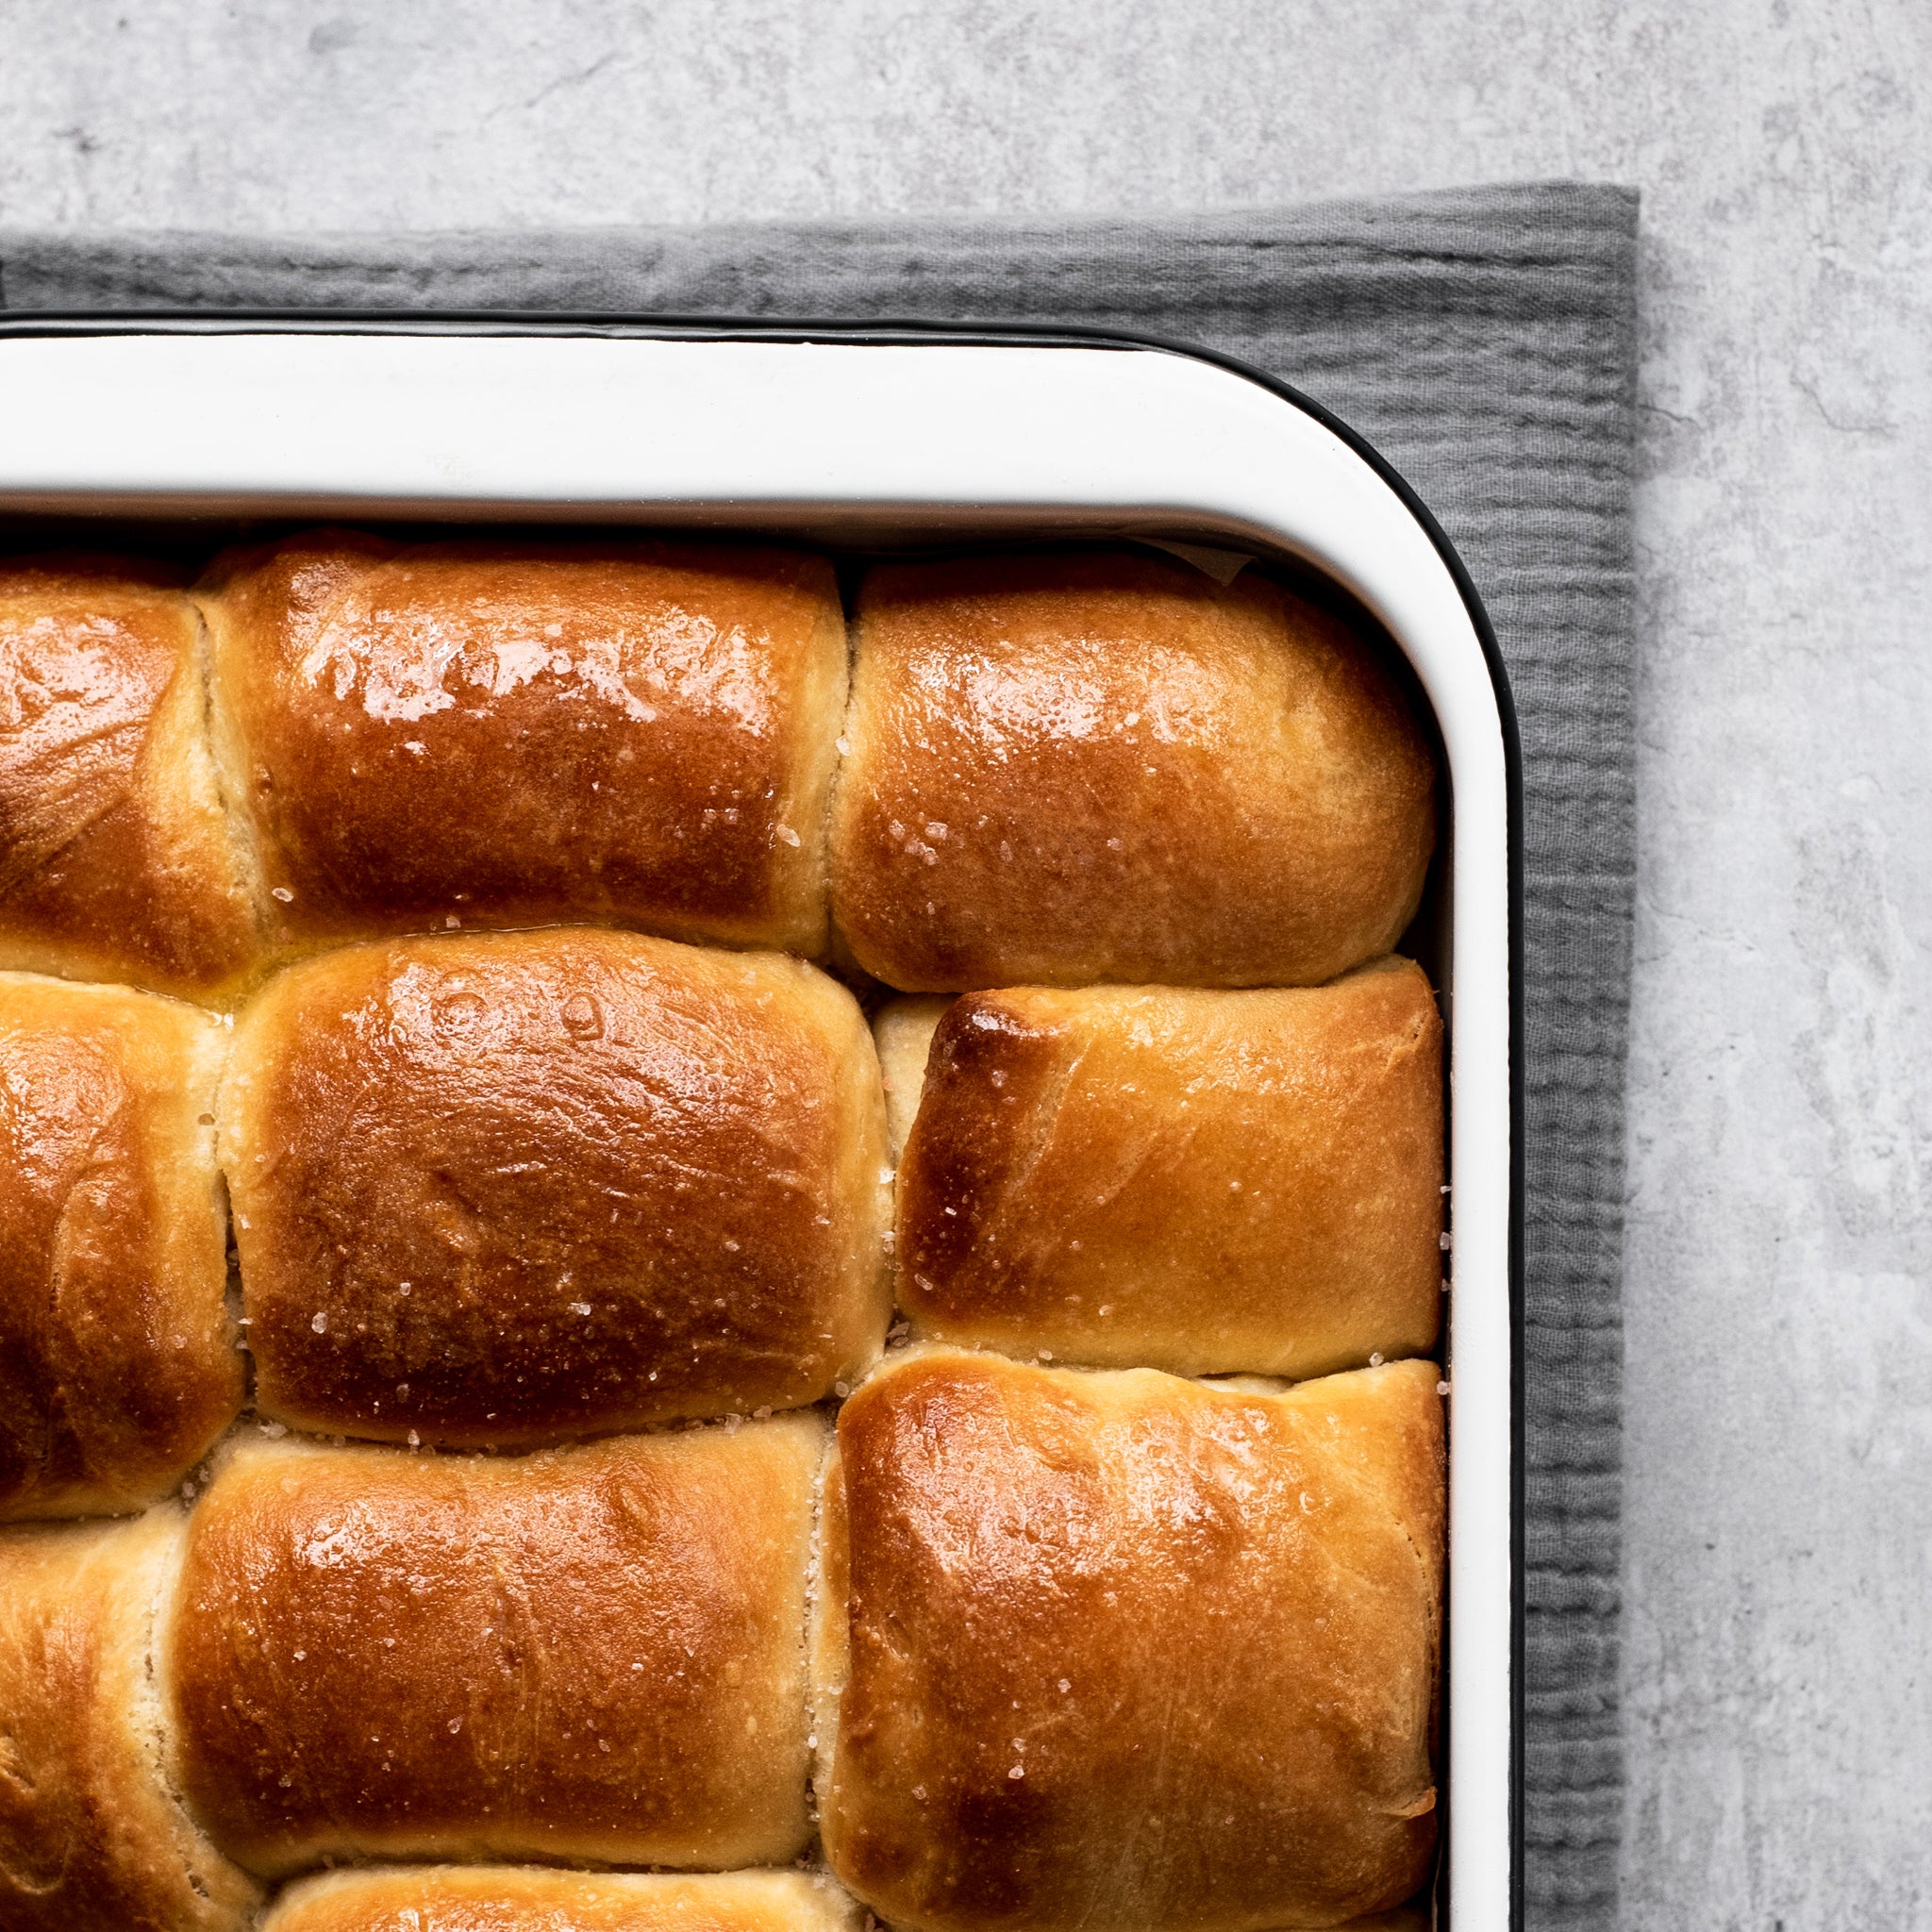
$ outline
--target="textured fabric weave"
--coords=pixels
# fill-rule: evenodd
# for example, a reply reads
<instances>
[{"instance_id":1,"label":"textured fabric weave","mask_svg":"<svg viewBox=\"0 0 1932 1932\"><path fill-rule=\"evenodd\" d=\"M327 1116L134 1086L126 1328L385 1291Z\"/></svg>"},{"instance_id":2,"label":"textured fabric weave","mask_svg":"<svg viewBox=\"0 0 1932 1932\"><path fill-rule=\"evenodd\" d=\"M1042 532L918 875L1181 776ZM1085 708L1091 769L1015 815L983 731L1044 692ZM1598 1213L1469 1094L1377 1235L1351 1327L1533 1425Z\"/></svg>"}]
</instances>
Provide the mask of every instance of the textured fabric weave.
<instances>
[{"instance_id":1,"label":"textured fabric weave","mask_svg":"<svg viewBox=\"0 0 1932 1932\"><path fill-rule=\"evenodd\" d=\"M1618 188L1533 185L1200 218L779 225L545 234L237 240L189 235L98 238L0 236L0 299L8 309L290 306L615 309L670 314L1063 322L1158 333L1231 352L1294 384L1364 432L1419 490L1467 560L1500 638L1519 708L1525 760L1527 1288L1527 1890L1532 1926L1604 1926L1612 1923L1622 1784L1617 1706L1623 1108L1633 879L1631 523L1636 197Z\"/></svg>"}]
</instances>

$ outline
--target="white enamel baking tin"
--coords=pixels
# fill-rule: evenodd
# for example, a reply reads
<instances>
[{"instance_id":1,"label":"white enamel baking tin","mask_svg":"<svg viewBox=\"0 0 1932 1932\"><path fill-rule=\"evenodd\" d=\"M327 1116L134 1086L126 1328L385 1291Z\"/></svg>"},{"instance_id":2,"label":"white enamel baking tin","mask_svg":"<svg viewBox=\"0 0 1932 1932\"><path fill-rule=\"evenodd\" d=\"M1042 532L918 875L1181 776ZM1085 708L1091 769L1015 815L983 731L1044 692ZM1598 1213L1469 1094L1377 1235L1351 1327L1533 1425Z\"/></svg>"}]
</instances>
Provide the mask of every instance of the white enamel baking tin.
<instances>
[{"instance_id":1,"label":"white enamel baking tin","mask_svg":"<svg viewBox=\"0 0 1932 1932\"><path fill-rule=\"evenodd\" d=\"M655 338L540 331L504 334L283 332L25 335L0 341L0 514L329 516L588 521L745 526L866 544L1023 531L1135 534L1291 554L1344 586L1383 623L1414 666L1447 750L1453 817L1447 903L1454 1198L1447 1774L1447 1906L1458 1932L1508 1926L1512 1895L1512 1384L1508 787L1503 717L1472 613L1443 556L1396 490L1343 439L1282 395L1223 366L1152 347Z\"/></svg>"}]
</instances>

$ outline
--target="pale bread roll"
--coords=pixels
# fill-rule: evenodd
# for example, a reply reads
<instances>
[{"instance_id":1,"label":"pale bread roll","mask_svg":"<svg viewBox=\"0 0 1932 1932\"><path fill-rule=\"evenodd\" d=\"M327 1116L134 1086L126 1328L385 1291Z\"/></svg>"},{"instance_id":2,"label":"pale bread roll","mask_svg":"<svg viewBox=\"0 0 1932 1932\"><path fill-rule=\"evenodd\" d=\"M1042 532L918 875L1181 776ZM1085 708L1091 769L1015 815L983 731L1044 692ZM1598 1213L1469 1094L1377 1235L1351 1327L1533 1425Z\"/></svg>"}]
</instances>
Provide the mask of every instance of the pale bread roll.
<instances>
[{"instance_id":1,"label":"pale bread roll","mask_svg":"<svg viewBox=\"0 0 1932 1932\"><path fill-rule=\"evenodd\" d=\"M110 1513L135 1509L173 1491L238 1412L245 1380L226 1304L226 1227L214 1146L214 1100L227 1037L217 1019L191 1005L127 989L0 973L0 1521Z\"/></svg>"},{"instance_id":2,"label":"pale bread roll","mask_svg":"<svg viewBox=\"0 0 1932 1932\"><path fill-rule=\"evenodd\" d=\"M787 956L713 951L591 927L380 941L305 961L276 977L240 1018L222 1105L222 1138L260 1410L305 1428L464 1445L527 1444L664 1421L809 1404L859 1374L879 1350L888 1320L886 1141L876 1063L858 1003L824 974Z\"/></svg>"},{"instance_id":3,"label":"pale bread roll","mask_svg":"<svg viewBox=\"0 0 1932 1932\"><path fill-rule=\"evenodd\" d=\"M954 1351L914 1349L890 1360L843 1407L824 1493L821 1607L813 1648L822 1832L833 1872L884 1920L906 1932L1244 1932L1335 1925L1407 1901L1428 1876L1437 1834L1433 1746L1443 1592L1443 1424L1434 1366L1413 1361L1272 1390L1208 1386L1147 1371L1073 1373Z\"/></svg>"},{"instance_id":4,"label":"pale bread roll","mask_svg":"<svg viewBox=\"0 0 1932 1932\"><path fill-rule=\"evenodd\" d=\"M824 1437L818 1417L799 1415L508 1458L420 1457L405 1451L242 1439L193 1513L168 1651L174 1776L216 1842L251 1871L280 1877L329 1858L501 1858L721 1868L790 1860L808 1840L804 1632L814 1493Z\"/></svg>"},{"instance_id":5,"label":"pale bread roll","mask_svg":"<svg viewBox=\"0 0 1932 1932\"><path fill-rule=\"evenodd\" d=\"M910 992L1102 982L1230 986L1317 984L1391 948L1417 909L1435 837L1435 761L1426 738L1392 671L1343 624L1251 569L1224 587L1180 563L1127 552L1074 551L877 566L859 590L852 698L833 814L834 915L858 963L889 985Z\"/></svg>"},{"instance_id":6,"label":"pale bread roll","mask_svg":"<svg viewBox=\"0 0 1932 1932\"><path fill-rule=\"evenodd\" d=\"M890 1152L895 1162L899 1159L918 1111L930 1045L941 1020L952 1002L950 996L912 996L887 1001L873 1016L873 1032L884 1087Z\"/></svg>"},{"instance_id":7,"label":"pale bread roll","mask_svg":"<svg viewBox=\"0 0 1932 1932\"><path fill-rule=\"evenodd\" d=\"M172 571L135 558L57 557L0 559L0 967L81 977L118 979L200 998L213 998L250 971L261 948L251 857L226 820L208 737L199 616Z\"/></svg>"},{"instance_id":8,"label":"pale bread roll","mask_svg":"<svg viewBox=\"0 0 1932 1932\"><path fill-rule=\"evenodd\" d=\"M0 1923L10 1932L238 1932L253 1924L258 1890L251 1879L218 1854L173 1795L162 1766L163 1693L154 1672L157 1612L172 1590L184 1526L179 1512L168 1507L125 1523L0 1530Z\"/></svg>"},{"instance_id":9,"label":"pale bread roll","mask_svg":"<svg viewBox=\"0 0 1932 1932\"><path fill-rule=\"evenodd\" d=\"M1426 976L1410 961L1390 958L1315 989L1227 991L1172 988L1024 989L963 995L940 1023L898 1176L898 1300L921 1334L954 1342L1100 1365L1158 1367L1182 1374L1252 1373L1304 1377L1431 1349L1440 1324L1444 1156L1442 1029Z\"/></svg>"},{"instance_id":10,"label":"pale bread roll","mask_svg":"<svg viewBox=\"0 0 1932 1932\"><path fill-rule=\"evenodd\" d=\"M843 617L830 563L804 553L615 536L591 541L468 540L412 545L351 531L317 530L218 558L196 591L212 636L217 741L230 792L254 824L283 943L462 924L509 926L569 918L609 920L675 936L821 953L827 939L824 821L847 681Z\"/></svg>"}]
</instances>

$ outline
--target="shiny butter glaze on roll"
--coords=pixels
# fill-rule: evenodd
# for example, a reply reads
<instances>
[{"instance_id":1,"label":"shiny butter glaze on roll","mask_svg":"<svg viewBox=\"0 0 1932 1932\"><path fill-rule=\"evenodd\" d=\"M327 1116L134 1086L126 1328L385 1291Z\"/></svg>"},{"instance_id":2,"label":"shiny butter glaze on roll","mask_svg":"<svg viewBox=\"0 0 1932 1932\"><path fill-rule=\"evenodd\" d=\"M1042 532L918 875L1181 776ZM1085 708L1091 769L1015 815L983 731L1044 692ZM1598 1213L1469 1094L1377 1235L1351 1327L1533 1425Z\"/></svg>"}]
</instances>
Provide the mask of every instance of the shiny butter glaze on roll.
<instances>
[{"instance_id":1,"label":"shiny butter glaze on roll","mask_svg":"<svg viewBox=\"0 0 1932 1932\"><path fill-rule=\"evenodd\" d=\"M885 1134L875 1059L859 1008L845 990L805 963L779 956L717 952L592 928L375 942L307 961L279 975L241 1017L222 1102L222 1137L260 1409L302 1427L468 1445L533 1443L662 1421L817 1401L875 1356L887 1324Z\"/></svg>"},{"instance_id":2,"label":"shiny butter glaze on roll","mask_svg":"<svg viewBox=\"0 0 1932 1932\"><path fill-rule=\"evenodd\" d=\"M0 1529L0 1924L9 1932L242 1932L255 1923L259 1888L213 1848L177 1801L162 1766L165 1711L156 1654L157 1618L174 1587L184 1526L179 1511L167 1507L124 1523Z\"/></svg>"},{"instance_id":3,"label":"shiny butter glaze on roll","mask_svg":"<svg viewBox=\"0 0 1932 1932\"><path fill-rule=\"evenodd\" d=\"M1440 1325L1443 1168L1442 1031L1427 979L1412 962L1390 958L1319 988L1228 991L1167 988L1022 989L965 995L948 1008L934 1036L898 1177L899 1301L922 1332L942 1340L1088 1363L1153 1366L1179 1374L1319 1374L1430 1349ZM902 1068L887 1066L896 1091L914 1085Z\"/></svg>"},{"instance_id":4,"label":"shiny butter glaze on roll","mask_svg":"<svg viewBox=\"0 0 1932 1932\"><path fill-rule=\"evenodd\" d=\"M1276 1389L1200 1384L1148 1371L1074 1373L947 1350L912 1351L885 1366L843 1407L825 1486L823 1583L814 1652L822 1830L831 1869L888 1923L908 1932L1236 1932L1337 1925L1409 1899L1428 1874L1437 1836L1433 1733L1442 1610L1443 1426L1433 1365L1409 1361Z\"/></svg>"},{"instance_id":5,"label":"shiny butter glaze on roll","mask_svg":"<svg viewBox=\"0 0 1932 1932\"><path fill-rule=\"evenodd\" d=\"M609 920L668 934L819 953L827 939L823 826L847 675L843 620L830 564L816 557L747 547L612 538L591 542L450 541L407 547L371 535L323 529L219 558L196 592L212 631L217 741L233 797L254 822L282 939L298 941L464 924L511 925L571 918Z\"/></svg>"},{"instance_id":6,"label":"shiny butter glaze on roll","mask_svg":"<svg viewBox=\"0 0 1932 1932\"><path fill-rule=\"evenodd\" d=\"M1073 551L876 567L858 593L852 701L835 803L832 851L835 917L859 964L891 986L912 992L1102 982L1226 986L1317 984L1391 948L1417 908L1434 840L1434 758L1394 675L1349 627L1250 569L1225 587L1181 564L1128 553Z\"/></svg>"},{"instance_id":7,"label":"shiny butter glaze on roll","mask_svg":"<svg viewBox=\"0 0 1932 1932\"><path fill-rule=\"evenodd\" d=\"M369 1446L338 1449L243 1436L194 1511L168 1639L173 1775L217 1843L250 1870L279 1876L332 1857L508 1858L720 1867L789 1861L808 1840L803 1638L813 1498L824 1431L812 1415L605 1441L525 1457L439 1457Z\"/></svg>"},{"instance_id":8,"label":"shiny butter glaze on roll","mask_svg":"<svg viewBox=\"0 0 1932 1932\"><path fill-rule=\"evenodd\" d=\"M55 557L0 560L0 966L82 977L117 979L202 998L214 996L251 969L260 948L251 858L226 820L207 734L198 612L167 569L130 558Z\"/></svg>"},{"instance_id":9,"label":"shiny butter glaze on roll","mask_svg":"<svg viewBox=\"0 0 1932 1932\"><path fill-rule=\"evenodd\" d=\"M225 1222L215 1158L213 1108L227 1036L214 1017L186 1004L126 989L0 974L0 1520L113 1513L138 1507L172 1491L238 1412L245 1381L228 1312Z\"/></svg>"}]
</instances>

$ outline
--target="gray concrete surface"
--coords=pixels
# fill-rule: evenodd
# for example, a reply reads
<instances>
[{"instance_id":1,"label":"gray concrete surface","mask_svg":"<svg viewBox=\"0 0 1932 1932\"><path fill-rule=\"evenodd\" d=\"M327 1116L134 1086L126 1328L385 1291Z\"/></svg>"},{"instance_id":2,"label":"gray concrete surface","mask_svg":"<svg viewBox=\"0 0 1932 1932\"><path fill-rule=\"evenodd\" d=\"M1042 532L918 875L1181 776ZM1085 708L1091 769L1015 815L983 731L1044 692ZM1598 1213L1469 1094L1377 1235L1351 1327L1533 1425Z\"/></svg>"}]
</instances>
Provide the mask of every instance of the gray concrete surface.
<instances>
[{"instance_id":1,"label":"gray concrete surface","mask_svg":"<svg viewBox=\"0 0 1932 1932\"><path fill-rule=\"evenodd\" d=\"M227 5L207 0L0 0L0 224L254 229L630 222L850 212L1174 208L1557 174L1638 182L1647 195L1642 449L1641 870L1630 1155L1627 1697L1630 1781L1624 1919L1634 1928L1932 1927L1932 1046L1925 958L1932 938L1932 8L1924 0L1304 0L1304 5L724 0L710 6L578 0Z\"/></svg>"}]
</instances>

